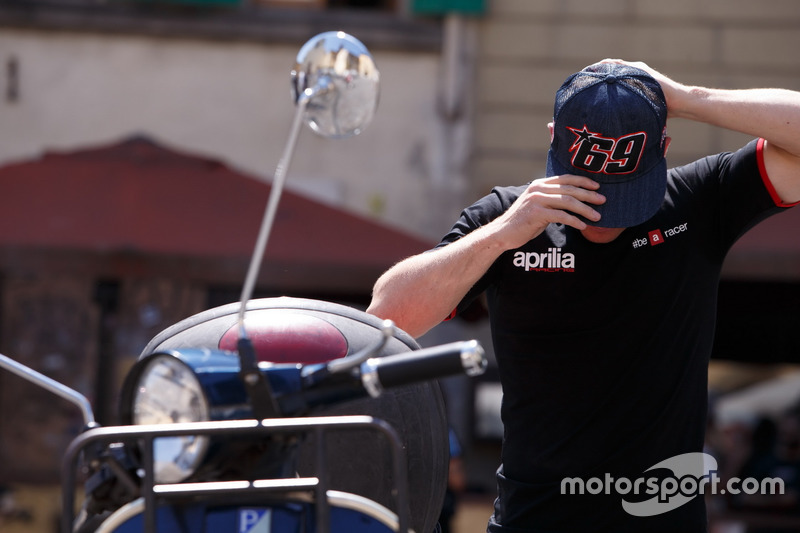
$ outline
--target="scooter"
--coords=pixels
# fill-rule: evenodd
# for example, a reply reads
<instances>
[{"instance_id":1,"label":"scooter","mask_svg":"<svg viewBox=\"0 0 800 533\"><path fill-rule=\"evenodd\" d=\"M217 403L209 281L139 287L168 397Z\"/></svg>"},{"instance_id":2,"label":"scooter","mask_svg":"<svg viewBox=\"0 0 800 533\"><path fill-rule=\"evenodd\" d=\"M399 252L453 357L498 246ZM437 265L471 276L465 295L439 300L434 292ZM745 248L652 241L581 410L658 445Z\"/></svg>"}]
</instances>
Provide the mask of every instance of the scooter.
<instances>
[{"instance_id":1,"label":"scooter","mask_svg":"<svg viewBox=\"0 0 800 533\"><path fill-rule=\"evenodd\" d=\"M166 329L151 340L127 376L121 392L120 426L100 427L95 421L90 402L81 394L0 353L0 366L75 404L83 415L85 430L70 443L62 462L62 531L114 533L142 532L338 533L433 532L446 485L447 427L441 393L434 379L457 374L480 375L488 363L477 341L463 341L425 349L391 323L345 305L291 297L252 299L253 288L275 216L297 136L304 121L318 134L336 139L361 133L377 107L379 74L364 44L344 32L327 32L313 37L300 50L291 76L296 112L287 144L277 168L240 302L204 311Z\"/></svg>"}]
</instances>

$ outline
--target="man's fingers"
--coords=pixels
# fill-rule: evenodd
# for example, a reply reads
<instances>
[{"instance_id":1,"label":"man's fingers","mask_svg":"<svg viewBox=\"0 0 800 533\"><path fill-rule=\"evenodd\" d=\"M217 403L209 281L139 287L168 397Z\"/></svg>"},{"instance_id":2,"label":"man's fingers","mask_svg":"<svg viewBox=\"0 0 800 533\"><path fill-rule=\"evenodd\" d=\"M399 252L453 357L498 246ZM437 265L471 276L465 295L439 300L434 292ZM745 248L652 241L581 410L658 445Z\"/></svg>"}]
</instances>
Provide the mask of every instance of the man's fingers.
<instances>
[{"instance_id":1,"label":"man's fingers","mask_svg":"<svg viewBox=\"0 0 800 533\"><path fill-rule=\"evenodd\" d=\"M568 174L565 175L553 176L536 180L532 184L540 183L550 185L569 185L590 190L595 190L599 188L599 183L587 177Z\"/></svg>"},{"instance_id":2,"label":"man's fingers","mask_svg":"<svg viewBox=\"0 0 800 533\"><path fill-rule=\"evenodd\" d=\"M587 224L575 215L567 211L561 210L553 210L552 222L567 225L579 230L583 230L587 228Z\"/></svg>"},{"instance_id":3,"label":"man's fingers","mask_svg":"<svg viewBox=\"0 0 800 533\"><path fill-rule=\"evenodd\" d=\"M589 220L596 221L600 220L600 214L592 208L590 204L602 204L606 199L598 193L577 188L569 188L562 187L552 190L531 190L527 201L549 211L548 218L549 222L564 222L554 219L552 212L563 211L568 215L573 214L579 215Z\"/></svg>"},{"instance_id":4,"label":"man's fingers","mask_svg":"<svg viewBox=\"0 0 800 533\"><path fill-rule=\"evenodd\" d=\"M565 175L533 181L528 188L528 192L535 195L541 194L549 198L558 198L571 205L570 210L574 211L575 206L570 202L574 199L581 203L599 205L605 203L606 198L595 190L600 187L598 183L588 178L570 175Z\"/></svg>"},{"instance_id":5,"label":"man's fingers","mask_svg":"<svg viewBox=\"0 0 800 533\"><path fill-rule=\"evenodd\" d=\"M582 216L587 219L595 222L599 221L601 217L600 213L584 202L577 199L577 198L569 196L565 196L561 198L562 205L561 209L566 212Z\"/></svg>"}]
</instances>

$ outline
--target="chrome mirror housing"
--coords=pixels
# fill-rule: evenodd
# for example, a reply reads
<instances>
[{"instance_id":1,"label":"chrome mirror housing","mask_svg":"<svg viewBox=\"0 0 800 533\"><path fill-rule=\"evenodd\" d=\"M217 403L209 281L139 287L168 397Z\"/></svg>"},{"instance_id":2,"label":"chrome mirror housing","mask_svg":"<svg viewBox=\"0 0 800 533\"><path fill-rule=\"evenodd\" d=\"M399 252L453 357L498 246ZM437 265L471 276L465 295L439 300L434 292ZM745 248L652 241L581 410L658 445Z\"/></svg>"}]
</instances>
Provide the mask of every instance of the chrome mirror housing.
<instances>
[{"instance_id":1,"label":"chrome mirror housing","mask_svg":"<svg viewBox=\"0 0 800 533\"><path fill-rule=\"evenodd\" d=\"M304 98L308 99L304 119L313 131L322 136L335 138L348 137L360 133L372 120L378 104L380 76L372 57L366 47L355 37L340 31L320 33L308 41L299 51L291 76L292 93L296 103Z\"/></svg>"}]
</instances>

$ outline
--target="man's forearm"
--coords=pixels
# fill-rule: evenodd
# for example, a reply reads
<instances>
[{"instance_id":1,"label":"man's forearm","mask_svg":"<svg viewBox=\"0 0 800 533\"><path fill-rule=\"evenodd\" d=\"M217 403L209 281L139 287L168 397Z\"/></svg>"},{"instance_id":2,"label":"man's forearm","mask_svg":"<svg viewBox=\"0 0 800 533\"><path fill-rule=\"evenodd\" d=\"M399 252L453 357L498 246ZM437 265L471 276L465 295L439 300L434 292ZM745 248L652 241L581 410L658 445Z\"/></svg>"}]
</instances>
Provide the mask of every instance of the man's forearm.
<instances>
[{"instance_id":1,"label":"man's forearm","mask_svg":"<svg viewBox=\"0 0 800 533\"><path fill-rule=\"evenodd\" d=\"M796 156L800 156L800 137L797 132L800 127L800 93L782 89L764 89L730 90L687 87L683 97L676 100L670 110L671 115L703 122L750 135L767 139L770 143Z\"/></svg>"},{"instance_id":2,"label":"man's forearm","mask_svg":"<svg viewBox=\"0 0 800 533\"><path fill-rule=\"evenodd\" d=\"M671 116L680 117L698 121L765 139L764 163L768 178L779 197L779 204L788 205L800 201L800 93L782 89L721 90L676 85L671 88L677 90L666 92Z\"/></svg>"},{"instance_id":3,"label":"man's forearm","mask_svg":"<svg viewBox=\"0 0 800 533\"><path fill-rule=\"evenodd\" d=\"M367 311L379 317L393 320L396 325L413 336L417 338L445 319L503 251L502 247L493 239L489 228L483 227L445 247L409 258L397 264L380 277L374 287L372 301Z\"/></svg>"}]
</instances>

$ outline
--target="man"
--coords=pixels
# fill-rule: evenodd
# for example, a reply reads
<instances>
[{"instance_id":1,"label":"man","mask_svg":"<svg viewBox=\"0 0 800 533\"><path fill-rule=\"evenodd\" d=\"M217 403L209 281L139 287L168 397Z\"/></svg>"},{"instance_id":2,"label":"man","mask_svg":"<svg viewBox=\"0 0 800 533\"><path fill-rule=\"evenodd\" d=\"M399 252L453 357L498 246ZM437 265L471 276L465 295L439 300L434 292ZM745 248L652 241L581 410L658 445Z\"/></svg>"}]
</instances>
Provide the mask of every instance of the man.
<instances>
[{"instance_id":1,"label":"man","mask_svg":"<svg viewBox=\"0 0 800 533\"><path fill-rule=\"evenodd\" d=\"M717 289L723 258L737 238L759 221L800 200L800 93L778 89L720 90L680 85L642 63L605 60L569 77L557 93L546 177L522 186L498 188L466 210L436 250L403 260L377 280L369 312L390 320L417 337L485 290L487 296L494 345L504 392L502 414L505 430L501 465L497 472L498 496L488 532L706 531L704 498L666 492L686 475L675 463L701 451L706 420L707 366L713 338ZM689 119L749 134L758 138L735 153L718 154L666 172L666 116ZM564 492L565 480L585 482L583 495ZM696 482L707 472L691 470ZM665 461L672 467L647 470Z\"/></svg>"}]
</instances>

